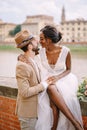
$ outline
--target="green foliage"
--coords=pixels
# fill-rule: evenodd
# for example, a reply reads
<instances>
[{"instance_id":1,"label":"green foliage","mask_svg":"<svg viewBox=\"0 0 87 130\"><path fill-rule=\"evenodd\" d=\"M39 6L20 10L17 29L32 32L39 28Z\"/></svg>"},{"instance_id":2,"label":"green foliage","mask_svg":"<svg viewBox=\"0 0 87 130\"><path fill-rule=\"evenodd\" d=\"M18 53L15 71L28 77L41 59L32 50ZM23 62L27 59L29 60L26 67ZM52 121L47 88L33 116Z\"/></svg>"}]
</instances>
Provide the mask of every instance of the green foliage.
<instances>
[{"instance_id":1,"label":"green foliage","mask_svg":"<svg viewBox=\"0 0 87 130\"><path fill-rule=\"evenodd\" d=\"M78 89L77 96L79 100L87 100L87 78L85 78L81 84L80 84Z\"/></svg>"},{"instance_id":2,"label":"green foliage","mask_svg":"<svg viewBox=\"0 0 87 130\"><path fill-rule=\"evenodd\" d=\"M10 36L14 36L14 31L12 29L9 33Z\"/></svg>"},{"instance_id":3,"label":"green foliage","mask_svg":"<svg viewBox=\"0 0 87 130\"><path fill-rule=\"evenodd\" d=\"M17 25L14 30L14 34L19 33L17 32L21 31L21 25Z\"/></svg>"},{"instance_id":4,"label":"green foliage","mask_svg":"<svg viewBox=\"0 0 87 130\"><path fill-rule=\"evenodd\" d=\"M4 51L7 52L5 51L10 52L21 52L21 50L15 47L17 46L14 45L0 45L0 51Z\"/></svg>"},{"instance_id":5,"label":"green foliage","mask_svg":"<svg viewBox=\"0 0 87 130\"><path fill-rule=\"evenodd\" d=\"M69 47L72 53L73 52L87 52L87 45L78 44L76 45L71 44L73 45L67 45L67 47Z\"/></svg>"},{"instance_id":6,"label":"green foliage","mask_svg":"<svg viewBox=\"0 0 87 130\"><path fill-rule=\"evenodd\" d=\"M15 36L15 34L21 31L21 25L17 25L14 29L15 30L11 30L9 33L10 36Z\"/></svg>"}]
</instances>

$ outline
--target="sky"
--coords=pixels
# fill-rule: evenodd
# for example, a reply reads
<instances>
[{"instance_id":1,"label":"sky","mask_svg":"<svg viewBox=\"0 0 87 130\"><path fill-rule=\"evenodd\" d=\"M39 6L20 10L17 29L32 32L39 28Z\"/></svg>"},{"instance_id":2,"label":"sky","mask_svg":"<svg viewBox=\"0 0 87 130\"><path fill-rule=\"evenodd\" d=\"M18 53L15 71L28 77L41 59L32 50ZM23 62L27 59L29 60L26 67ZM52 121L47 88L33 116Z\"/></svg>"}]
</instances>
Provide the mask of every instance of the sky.
<instances>
[{"instance_id":1,"label":"sky","mask_svg":"<svg viewBox=\"0 0 87 130\"><path fill-rule=\"evenodd\" d=\"M85 18L83 19L87 20L87 0L0 0L0 20L1 18L4 22L20 24L24 22L25 21L27 16L36 15L46 15L53 16L54 18L54 22L58 24L60 23L61 19L61 12L64 5L65 8L66 20L74 20L78 18Z\"/></svg>"}]
</instances>

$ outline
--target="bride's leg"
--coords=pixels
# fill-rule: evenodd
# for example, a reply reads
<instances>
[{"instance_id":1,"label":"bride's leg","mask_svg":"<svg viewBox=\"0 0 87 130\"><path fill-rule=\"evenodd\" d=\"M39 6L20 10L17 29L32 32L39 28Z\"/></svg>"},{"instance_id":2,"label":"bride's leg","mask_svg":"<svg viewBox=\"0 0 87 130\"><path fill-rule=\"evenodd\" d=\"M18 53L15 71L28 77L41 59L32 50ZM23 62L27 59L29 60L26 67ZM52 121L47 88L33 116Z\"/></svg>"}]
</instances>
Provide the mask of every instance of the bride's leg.
<instances>
[{"instance_id":1,"label":"bride's leg","mask_svg":"<svg viewBox=\"0 0 87 130\"><path fill-rule=\"evenodd\" d=\"M74 117L70 111L65 103L65 102L62 96L56 88L55 85L50 85L47 90L50 98L54 103L61 111L72 123L74 125L76 129L77 130L83 130L83 128L81 127L79 123Z\"/></svg>"},{"instance_id":2,"label":"bride's leg","mask_svg":"<svg viewBox=\"0 0 87 130\"><path fill-rule=\"evenodd\" d=\"M51 129L52 130L56 130L57 128L58 123L59 111L58 109L52 101L50 99L50 105L53 111L53 125Z\"/></svg>"}]
</instances>

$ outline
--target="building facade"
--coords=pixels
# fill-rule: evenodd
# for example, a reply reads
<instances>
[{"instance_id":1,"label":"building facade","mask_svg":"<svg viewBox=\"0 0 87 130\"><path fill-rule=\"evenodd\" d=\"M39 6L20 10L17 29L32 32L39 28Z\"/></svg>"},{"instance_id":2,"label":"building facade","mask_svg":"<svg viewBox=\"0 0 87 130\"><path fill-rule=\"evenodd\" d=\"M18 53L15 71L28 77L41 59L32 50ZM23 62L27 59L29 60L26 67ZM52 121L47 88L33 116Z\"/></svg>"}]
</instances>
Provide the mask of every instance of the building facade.
<instances>
[{"instance_id":1,"label":"building facade","mask_svg":"<svg viewBox=\"0 0 87 130\"><path fill-rule=\"evenodd\" d=\"M22 31L23 30L26 29L32 33L33 34L37 36L38 38L40 31L40 29L44 27L45 25L50 24L54 24L54 20L52 16L42 15L36 15L32 16L27 16L25 21L21 26Z\"/></svg>"},{"instance_id":2,"label":"building facade","mask_svg":"<svg viewBox=\"0 0 87 130\"><path fill-rule=\"evenodd\" d=\"M85 20L82 18L74 20L69 20L71 21L66 20L65 14L65 10L63 6L61 18L61 22L59 26L58 25L58 29L62 32L63 36L63 41L66 42L87 42L87 20Z\"/></svg>"},{"instance_id":3,"label":"building facade","mask_svg":"<svg viewBox=\"0 0 87 130\"><path fill-rule=\"evenodd\" d=\"M21 30L25 30L26 29L39 38L40 29L44 27L44 26L49 24L54 25L56 25L58 29L59 30L62 32L63 36L63 41L66 42L87 42L87 20L85 20L82 18L74 20L66 20L65 8L64 7L62 8L61 21L59 25L57 25L54 23L54 18L51 16L45 15L41 15L27 16L25 21L21 24ZM0 21L0 41L10 41L14 39L10 36L9 35L9 31L13 30L16 26L15 24L11 23L6 23L1 20Z\"/></svg>"},{"instance_id":4,"label":"building facade","mask_svg":"<svg viewBox=\"0 0 87 130\"><path fill-rule=\"evenodd\" d=\"M8 41L12 38L9 36L9 32L15 28L17 26L15 24L11 23L6 23L1 20L0 21L0 41Z\"/></svg>"}]
</instances>

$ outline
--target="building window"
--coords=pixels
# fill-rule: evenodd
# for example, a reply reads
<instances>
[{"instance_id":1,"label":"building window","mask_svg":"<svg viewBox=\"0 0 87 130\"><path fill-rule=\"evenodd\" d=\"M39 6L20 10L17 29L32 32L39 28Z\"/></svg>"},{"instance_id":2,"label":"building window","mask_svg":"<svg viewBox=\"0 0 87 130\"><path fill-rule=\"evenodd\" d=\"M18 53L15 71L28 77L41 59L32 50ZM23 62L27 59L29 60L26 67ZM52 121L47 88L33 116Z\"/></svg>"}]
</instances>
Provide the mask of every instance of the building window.
<instances>
[{"instance_id":1,"label":"building window","mask_svg":"<svg viewBox=\"0 0 87 130\"><path fill-rule=\"evenodd\" d=\"M73 40L72 38L72 42L75 42L74 38Z\"/></svg>"},{"instance_id":2,"label":"building window","mask_svg":"<svg viewBox=\"0 0 87 130\"><path fill-rule=\"evenodd\" d=\"M72 28L72 31L74 31L74 28Z\"/></svg>"},{"instance_id":3,"label":"building window","mask_svg":"<svg viewBox=\"0 0 87 130\"><path fill-rule=\"evenodd\" d=\"M66 24L69 25L68 21Z\"/></svg>"},{"instance_id":4,"label":"building window","mask_svg":"<svg viewBox=\"0 0 87 130\"><path fill-rule=\"evenodd\" d=\"M67 42L69 42L69 39L67 39Z\"/></svg>"},{"instance_id":5,"label":"building window","mask_svg":"<svg viewBox=\"0 0 87 130\"><path fill-rule=\"evenodd\" d=\"M83 31L86 31L86 28L84 26Z\"/></svg>"},{"instance_id":6,"label":"building window","mask_svg":"<svg viewBox=\"0 0 87 130\"><path fill-rule=\"evenodd\" d=\"M61 25L64 25L64 23L61 23Z\"/></svg>"},{"instance_id":7,"label":"building window","mask_svg":"<svg viewBox=\"0 0 87 130\"><path fill-rule=\"evenodd\" d=\"M72 22L72 25L74 25L74 22Z\"/></svg>"},{"instance_id":8,"label":"building window","mask_svg":"<svg viewBox=\"0 0 87 130\"><path fill-rule=\"evenodd\" d=\"M64 30L64 28L60 28L63 30Z\"/></svg>"},{"instance_id":9,"label":"building window","mask_svg":"<svg viewBox=\"0 0 87 130\"><path fill-rule=\"evenodd\" d=\"M80 33L78 33L78 38L80 35Z\"/></svg>"},{"instance_id":10,"label":"building window","mask_svg":"<svg viewBox=\"0 0 87 130\"><path fill-rule=\"evenodd\" d=\"M78 22L78 25L80 25L80 22Z\"/></svg>"},{"instance_id":11,"label":"building window","mask_svg":"<svg viewBox=\"0 0 87 130\"><path fill-rule=\"evenodd\" d=\"M80 30L80 28L77 29Z\"/></svg>"}]
</instances>

